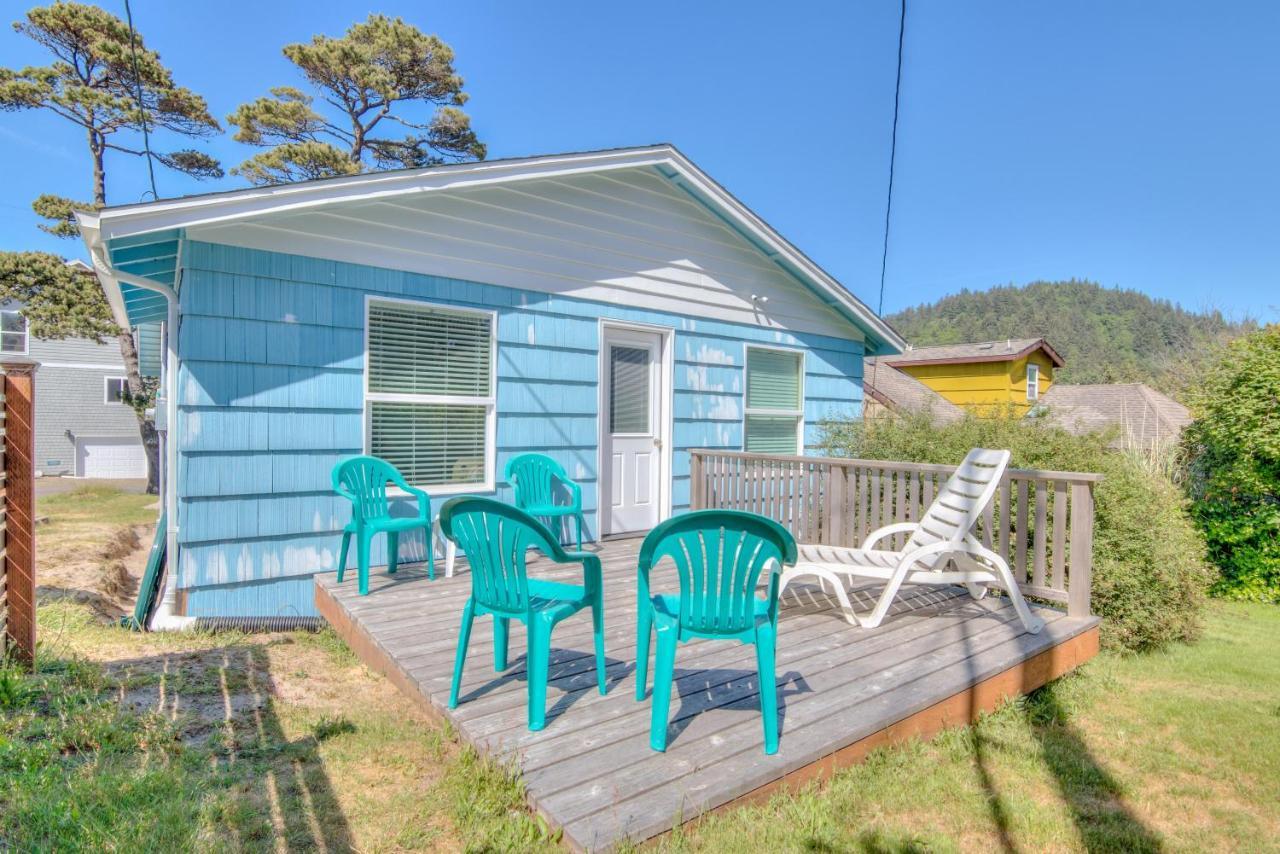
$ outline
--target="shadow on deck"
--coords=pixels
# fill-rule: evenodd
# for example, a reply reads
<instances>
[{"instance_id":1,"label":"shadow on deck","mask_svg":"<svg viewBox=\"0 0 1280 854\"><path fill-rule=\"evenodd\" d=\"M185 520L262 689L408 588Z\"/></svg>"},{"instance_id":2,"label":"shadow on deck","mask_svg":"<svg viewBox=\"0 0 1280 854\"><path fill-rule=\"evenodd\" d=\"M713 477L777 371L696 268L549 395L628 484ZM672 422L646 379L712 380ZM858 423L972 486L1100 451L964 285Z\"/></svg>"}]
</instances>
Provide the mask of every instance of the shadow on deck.
<instances>
[{"instance_id":1,"label":"shadow on deck","mask_svg":"<svg viewBox=\"0 0 1280 854\"><path fill-rule=\"evenodd\" d=\"M853 627L843 620L834 599L817 587L793 586L784 595L779 626L777 669L781 740L778 754L765 756L753 648L726 642L696 641L680 647L666 754L648 748L649 703L634 700L637 540L613 540L600 547L605 576L608 695L596 693L589 618L585 613L562 623L554 633L546 729L536 733L526 730L524 636L513 624L508 669L495 674L491 654L492 620L476 621L457 710L445 709L462 607L471 589L463 560L455 578L429 581L422 571L374 572L367 598L356 595L354 572L340 585L334 574L316 575L316 603L321 612L367 664L388 676L434 716L451 721L463 738L485 752L518 765L532 806L580 849L602 849L625 839L641 841L724 804L826 776L881 746L968 723L1010 697L1032 691L1094 656L1098 647L1097 618L1070 618L1056 609L1037 609L1048 625L1037 636L1024 633L1006 598L970 599L961 588L906 587L889 618L874 631ZM878 587L876 582L853 592L855 607L870 608ZM530 566L540 577L575 577L575 568Z\"/></svg>"}]
</instances>

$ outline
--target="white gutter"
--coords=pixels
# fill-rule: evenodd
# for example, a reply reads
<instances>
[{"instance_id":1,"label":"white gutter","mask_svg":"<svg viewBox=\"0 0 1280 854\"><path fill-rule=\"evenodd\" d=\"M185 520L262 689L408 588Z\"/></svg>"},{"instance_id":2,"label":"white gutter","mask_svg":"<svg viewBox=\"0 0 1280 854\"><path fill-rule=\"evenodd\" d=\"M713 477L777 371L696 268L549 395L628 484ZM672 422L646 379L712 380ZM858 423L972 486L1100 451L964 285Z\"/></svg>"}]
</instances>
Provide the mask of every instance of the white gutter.
<instances>
[{"instance_id":1,"label":"white gutter","mask_svg":"<svg viewBox=\"0 0 1280 854\"><path fill-rule=\"evenodd\" d=\"M163 295L167 302L166 339L166 357L164 373L164 401L166 413L166 429L162 437L164 464L161 470L161 493L164 501L166 521L166 559L167 567L162 594L148 626L151 631L183 630L191 627L197 618L176 615L178 539L177 466L177 444L171 437L177 423L178 332L180 313L177 293L172 287L113 268L101 243L90 246L95 268L99 275Z\"/></svg>"}]
</instances>

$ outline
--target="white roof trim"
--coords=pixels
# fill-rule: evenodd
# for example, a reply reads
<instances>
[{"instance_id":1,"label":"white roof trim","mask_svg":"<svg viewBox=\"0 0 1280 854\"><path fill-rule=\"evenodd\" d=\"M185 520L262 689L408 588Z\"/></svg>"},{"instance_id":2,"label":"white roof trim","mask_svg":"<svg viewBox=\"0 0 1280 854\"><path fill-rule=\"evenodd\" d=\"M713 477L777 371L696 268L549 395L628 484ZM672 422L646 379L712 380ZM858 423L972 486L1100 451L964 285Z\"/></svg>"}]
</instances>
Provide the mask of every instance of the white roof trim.
<instances>
[{"instance_id":1,"label":"white roof trim","mask_svg":"<svg viewBox=\"0 0 1280 854\"><path fill-rule=\"evenodd\" d=\"M828 303L901 352L907 343L868 307L676 149L666 144L647 147L469 163L376 173L255 188L107 208L94 212L76 212L82 234L91 251L102 251L105 242L121 237L233 221L268 212L297 211L341 201L363 201L419 193L638 167L659 167L671 180L718 209L773 259L786 262L832 299ZM111 273L98 264L100 274Z\"/></svg>"}]
</instances>

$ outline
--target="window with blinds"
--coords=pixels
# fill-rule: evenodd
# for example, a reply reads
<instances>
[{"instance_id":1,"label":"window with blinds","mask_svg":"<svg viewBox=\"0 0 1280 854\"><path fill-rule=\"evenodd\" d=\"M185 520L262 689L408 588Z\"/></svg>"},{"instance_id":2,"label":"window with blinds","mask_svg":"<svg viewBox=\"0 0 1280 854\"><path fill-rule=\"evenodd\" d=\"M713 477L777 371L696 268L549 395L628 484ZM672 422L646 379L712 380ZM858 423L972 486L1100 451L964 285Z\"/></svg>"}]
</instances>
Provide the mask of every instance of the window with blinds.
<instances>
[{"instance_id":1,"label":"window with blinds","mask_svg":"<svg viewBox=\"0 0 1280 854\"><path fill-rule=\"evenodd\" d=\"M746 354L746 399L744 429L744 451L771 454L799 454L803 412L803 353L793 351L748 347Z\"/></svg>"},{"instance_id":2,"label":"window with blinds","mask_svg":"<svg viewBox=\"0 0 1280 854\"><path fill-rule=\"evenodd\" d=\"M394 464L412 484L423 487L470 489L488 487L492 482L494 391L493 339L494 323L493 314L410 302L372 301L368 304L366 409L368 452Z\"/></svg>"},{"instance_id":3,"label":"window with blinds","mask_svg":"<svg viewBox=\"0 0 1280 854\"><path fill-rule=\"evenodd\" d=\"M647 434L651 432L650 419L651 351L647 348L612 345L610 349L610 433L615 434Z\"/></svg>"}]
</instances>

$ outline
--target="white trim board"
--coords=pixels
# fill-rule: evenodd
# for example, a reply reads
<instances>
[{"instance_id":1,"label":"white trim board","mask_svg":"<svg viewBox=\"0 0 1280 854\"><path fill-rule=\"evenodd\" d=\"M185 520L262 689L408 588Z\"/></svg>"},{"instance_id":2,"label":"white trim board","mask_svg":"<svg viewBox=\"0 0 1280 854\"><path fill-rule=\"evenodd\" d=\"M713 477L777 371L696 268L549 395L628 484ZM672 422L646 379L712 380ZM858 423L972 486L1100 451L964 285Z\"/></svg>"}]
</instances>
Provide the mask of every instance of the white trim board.
<instances>
[{"instance_id":1,"label":"white trim board","mask_svg":"<svg viewBox=\"0 0 1280 854\"><path fill-rule=\"evenodd\" d=\"M452 165L362 175L226 192L76 213L87 246L100 252L111 239L219 224L231 224L266 214L299 213L337 203L385 201L422 194L474 187L506 185L592 173L621 174L620 170L641 170L659 174L736 231L782 271L807 285L815 299L831 308L861 334L867 332L885 345L868 349L884 351L905 350L906 344L897 333L856 297L690 161L672 145L646 147ZM106 270L99 270L109 294L120 287Z\"/></svg>"},{"instance_id":2,"label":"white trim board","mask_svg":"<svg viewBox=\"0 0 1280 854\"><path fill-rule=\"evenodd\" d=\"M362 449L365 454L371 453L371 402L381 401L433 403L486 406L484 482L437 485L410 484L425 491L432 497L464 494L478 492L490 493L496 489L496 440L498 384L497 367L498 348L497 344L498 318L496 311L370 293L365 295L364 305L362 398L363 402L362 427ZM412 305L416 307L434 308L449 312L485 316L490 320L490 396L481 398L451 395L419 395L376 393L369 390L369 311L373 303ZM398 489L389 490L389 494L400 495L404 492Z\"/></svg>"},{"instance_id":3,"label":"white trim board","mask_svg":"<svg viewBox=\"0 0 1280 854\"><path fill-rule=\"evenodd\" d=\"M85 363L50 361L41 361L41 368L56 368L112 371L119 371L124 370L123 362L111 364L112 363Z\"/></svg>"},{"instance_id":4,"label":"white trim board","mask_svg":"<svg viewBox=\"0 0 1280 854\"><path fill-rule=\"evenodd\" d=\"M764 417L774 416L785 417L793 417L797 418L796 454L803 454L805 449L805 419L807 375L807 351L801 348L743 342L742 368L743 414L741 423L742 427L742 450L746 451L747 433L746 420L753 415ZM749 385L748 376L749 352L754 349L758 350L780 352L799 356L799 407L795 410L752 409L748 404Z\"/></svg>"}]
</instances>

